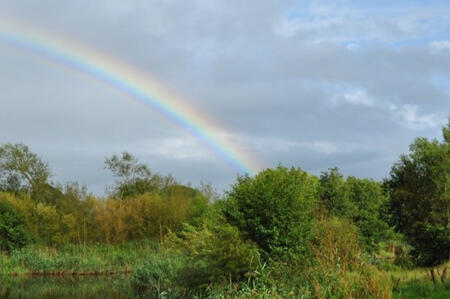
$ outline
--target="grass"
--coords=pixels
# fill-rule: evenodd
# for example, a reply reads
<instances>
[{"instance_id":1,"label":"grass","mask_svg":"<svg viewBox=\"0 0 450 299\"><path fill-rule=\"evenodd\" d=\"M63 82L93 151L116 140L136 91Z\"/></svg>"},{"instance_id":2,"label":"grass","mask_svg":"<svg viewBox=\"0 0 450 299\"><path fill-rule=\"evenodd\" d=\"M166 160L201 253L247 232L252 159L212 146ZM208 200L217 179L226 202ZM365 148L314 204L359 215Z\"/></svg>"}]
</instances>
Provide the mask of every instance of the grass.
<instances>
[{"instance_id":1,"label":"grass","mask_svg":"<svg viewBox=\"0 0 450 299\"><path fill-rule=\"evenodd\" d=\"M94 275L120 273L126 273L131 272L134 267L144 261L158 249L156 244L149 242L132 242L114 246L102 244L90 245L69 245L56 248L50 247L34 246L30 246L14 251L8 255L4 253L0 254L0 275Z\"/></svg>"},{"instance_id":2,"label":"grass","mask_svg":"<svg viewBox=\"0 0 450 299\"><path fill-rule=\"evenodd\" d=\"M446 284L439 283L436 288L431 281L419 280L411 280L413 281L404 282L399 284L398 287L394 288L394 298L410 299L419 298L436 298L434 299L443 298L450 298L450 283L444 283Z\"/></svg>"},{"instance_id":3,"label":"grass","mask_svg":"<svg viewBox=\"0 0 450 299\"><path fill-rule=\"evenodd\" d=\"M394 298L410 299L421 298L450 298L450 281L442 282L437 277L436 285L433 284L429 272L430 269L424 268L418 268L410 270L388 272L391 276L394 283L393 294L394 292ZM440 267L441 269L445 267L450 268L450 261Z\"/></svg>"},{"instance_id":4,"label":"grass","mask_svg":"<svg viewBox=\"0 0 450 299\"><path fill-rule=\"evenodd\" d=\"M84 294L86 298L92 293L101 293L103 289L115 294L122 294L126 297L128 293L136 291L136 286L154 286L144 292L151 297L156 294L161 297L181 294L192 297L229 298L308 298L316 294L327 294L332 297L336 295L335 291L343 288L349 292L340 294L342 298L349 294L362 294L370 287L378 288L382 286L390 287L384 292L372 292L368 297L376 298L382 293L389 298L392 286L393 298L406 299L413 298L450 298L450 282L442 283L438 278L438 283L434 287L429 274L429 269L423 268L404 270L394 266L391 270L377 271L373 265L372 270L368 269L369 265L362 266L365 270L361 272L349 272L344 276L341 271L324 273L322 268L312 268L305 272L294 272L282 275L289 267L280 266L278 270L275 263L269 266L263 264L251 274L252 279L237 282L225 281L215 283L201 290L188 290L178 287L175 280L177 269L183 265L184 260L170 255L164 259L164 250L161 251L157 244L147 241L112 245L99 244L83 245L70 245L55 247L30 246L14 251L9 254L4 253L0 254L0 297L11 292L21 298L26 298L41 291L48 298L56 298L62 294ZM134 273L129 276L111 275L119 273ZM75 285L83 292L77 293L72 289ZM391 283L382 283L383 276ZM440 267L450 267L450 262ZM330 278L325 275L336 275ZM331 291L326 292L327 286ZM382 280L375 281L377 277ZM22 290L20 295L17 290Z\"/></svg>"}]
</instances>

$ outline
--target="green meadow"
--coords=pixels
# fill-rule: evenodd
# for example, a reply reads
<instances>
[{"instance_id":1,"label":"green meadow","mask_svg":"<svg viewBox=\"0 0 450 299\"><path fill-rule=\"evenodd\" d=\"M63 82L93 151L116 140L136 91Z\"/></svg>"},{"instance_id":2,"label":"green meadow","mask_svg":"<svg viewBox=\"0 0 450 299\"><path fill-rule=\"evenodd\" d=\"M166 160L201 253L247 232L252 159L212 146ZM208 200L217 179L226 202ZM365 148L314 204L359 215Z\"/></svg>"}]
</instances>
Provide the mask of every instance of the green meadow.
<instances>
[{"instance_id":1,"label":"green meadow","mask_svg":"<svg viewBox=\"0 0 450 299\"><path fill-rule=\"evenodd\" d=\"M155 174L128 152L105 159L105 166L116 178L106 197L96 197L78 184L55 185L50 182L50 166L23 144L3 144L0 149L0 297L9 298L250 298L450 298L450 292L450 124L443 129L443 141L418 138L411 143L410 152L401 156L383 181L353 177L344 177L337 168L331 168L318 175L308 173L300 168L282 166L264 170L253 176L243 175L223 194L218 194L213 186L206 184L196 187L181 184L174 177Z\"/></svg>"}]
</instances>

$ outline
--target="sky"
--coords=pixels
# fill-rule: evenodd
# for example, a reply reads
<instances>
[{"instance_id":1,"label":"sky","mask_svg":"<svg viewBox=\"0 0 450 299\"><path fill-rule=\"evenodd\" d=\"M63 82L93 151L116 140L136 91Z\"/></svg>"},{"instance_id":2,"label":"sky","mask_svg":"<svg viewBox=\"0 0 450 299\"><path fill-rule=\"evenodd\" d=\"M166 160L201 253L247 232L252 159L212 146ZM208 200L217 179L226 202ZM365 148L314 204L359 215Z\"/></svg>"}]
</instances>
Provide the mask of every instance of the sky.
<instances>
[{"instance_id":1,"label":"sky","mask_svg":"<svg viewBox=\"0 0 450 299\"><path fill-rule=\"evenodd\" d=\"M4 23L27 27L72 41L136 69L145 77L155 79L176 95L179 102L215 125L204 129L214 138L224 140L241 154L258 162L255 172L281 164L298 167L317 175L333 166L339 167L343 174L379 180L388 177L391 166L418 136L441 139L441 129L450 115L450 1L364 1L338 0L334 1L226 0L96 0L61 1L57 0L0 0L0 33ZM104 159L127 150L149 166L154 173L171 174L182 182L198 186L201 182L210 183L219 191L227 190L245 170L234 167L206 142L153 107L140 105L116 89L23 47L12 46L0 36L0 144L22 142L49 163L56 183L81 182L92 192L101 196L114 179L104 167Z\"/></svg>"}]
</instances>

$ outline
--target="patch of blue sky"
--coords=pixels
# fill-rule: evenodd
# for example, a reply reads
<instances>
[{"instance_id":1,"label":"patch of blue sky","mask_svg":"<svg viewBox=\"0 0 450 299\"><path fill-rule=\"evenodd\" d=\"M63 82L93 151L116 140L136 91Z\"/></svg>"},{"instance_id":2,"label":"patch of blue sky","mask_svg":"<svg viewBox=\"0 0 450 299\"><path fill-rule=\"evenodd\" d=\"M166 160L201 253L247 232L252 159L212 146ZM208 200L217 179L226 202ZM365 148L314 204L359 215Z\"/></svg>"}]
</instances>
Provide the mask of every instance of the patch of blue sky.
<instances>
[{"instance_id":1,"label":"patch of blue sky","mask_svg":"<svg viewBox=\"0 0 450 299\"><path fill-rule=\"evenodd\" d=\"M322 41L327 40L341 45L354 52L358 51L370 46L377 45L389 47L396 50L400 50L406 47L425 45L435 41L450 39L450 1L401 1L340 1L295 1L292 6L286 13L285 18L294 24L298 21L316 30L315 39ZM371 29L375 32L368 32L367 36L361 33L357 27L368 23L367 31ZM352 26L352 22L357 30L353 34L348 32L348 26ZM340 25L344 27L339 29Z\"/></svg>"}]
</instances>

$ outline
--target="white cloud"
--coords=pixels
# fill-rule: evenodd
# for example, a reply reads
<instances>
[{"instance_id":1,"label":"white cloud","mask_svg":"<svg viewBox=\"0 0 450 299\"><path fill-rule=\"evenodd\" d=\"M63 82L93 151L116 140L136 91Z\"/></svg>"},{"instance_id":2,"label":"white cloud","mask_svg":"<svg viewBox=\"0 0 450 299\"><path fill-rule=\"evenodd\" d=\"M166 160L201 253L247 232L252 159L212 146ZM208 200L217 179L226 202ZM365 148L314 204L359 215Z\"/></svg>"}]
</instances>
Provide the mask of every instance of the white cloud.
<instances>
[{"instance_id":1,"label":"white cloud","mask_svg":"<svg viewBox=\"0 0 450 299\"><path fill-rule=\"evenodd\" d=\"M411 129L423 129L436 127L440 126L445 123L445 119L437 114L435 113L424 114L420 115L418 112L418 106L414 105L410 105L406 104L399 108L395 105L391 105L390 108L391 112L406 126Z\"/></svg>"},{"instance_id":2,"label":"white cloud","mask_svg":"<svg viewBox=\"0 0 450 299\"><path fill-rule=\"evenodd\" d=\"M322 154L329 155L339 153L350 153L359 149L365 149L363 144L360 144L352 142L339 142L339 143L327 140L305 140L297 141L289 139L285 139L274 137L254 137L241 135L239 139L245 140L252 148L257 150L261 155L272 154L288 153L294 151L300 151L298 150L303 149Z\"/></svg>"},{"instance_id":3,"label":"white cloud","mask_svg":"<svg viewBox=\"0 0 450 299\"><path fill-rule=\"evenodd\" d=\"M306 143L302 143L302 145L310 148L320 153L328 154L332 154L340 151L341 150L337 144L327 141L313 141L315 142Z\"/></svg>"},{"instance_id":4,"label":"white cloud","mask_svg":"<svg viewBox=\"0 0 450 299\"><path fill-rule=\"evenodd\" d=\"M441 40L439 41L434 41L429 44L429 47L432 53L436 53L445 50L450 50L450 40Z\"/></svg>"},{"instance_id":5,"label":"white cloud","mask_svg":"<svg viewBox=\"0 0 450 299\"><path fill-rule=\"evenodd\" d=\"M206 160L210 159L210 153L196 140L188 136L186 137L175 137L167 138L156 141L148 141L146 146L142 148L144 148L145 153L155 156L160 157L170 158L178 160L184 160L189 159L200 160L204 159Z\"/></svg>"},{"instance_id":6,"label":"white cloud","mask_svg":"<svg viewBox=\"0 0 450 299\"><path fill-rule=\"evenodd\" d=\"M331 100L334 105L349 104L353 105L369 107L373 107L375 102L374 99L367 95L367 93L363 91L357 91L353 92L350 92L342 94L336 94L331 97Z\"/></svg>"}]
</instances>

